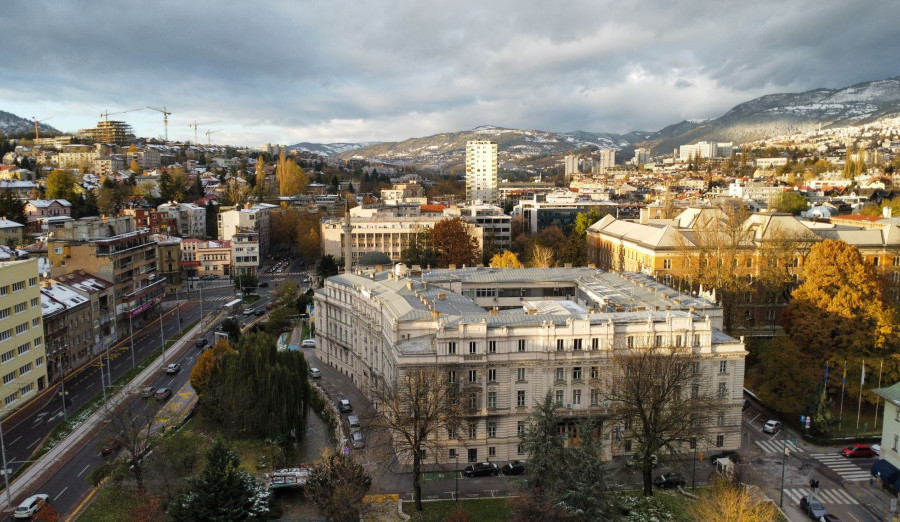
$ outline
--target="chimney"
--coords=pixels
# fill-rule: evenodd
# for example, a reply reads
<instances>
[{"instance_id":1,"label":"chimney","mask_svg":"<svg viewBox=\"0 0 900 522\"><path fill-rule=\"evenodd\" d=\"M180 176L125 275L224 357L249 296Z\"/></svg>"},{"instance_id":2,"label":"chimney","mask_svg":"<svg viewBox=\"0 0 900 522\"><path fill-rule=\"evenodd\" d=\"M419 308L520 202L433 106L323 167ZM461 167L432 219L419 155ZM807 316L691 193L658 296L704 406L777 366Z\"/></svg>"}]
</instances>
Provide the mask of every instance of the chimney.
<instances>
[{"instance_id":1,"label":"chimney","mask_svg":"<svg viewBox=\"0 0 900 522\"><path fill-rule=\"evenodd\" d=\"M649 224L649 216L650 212L648 208L644 207L640 208L640 212L639 223L643 225L645 225Z\"/></svg>"},{"instance_id":2,"label":"chimney","mask_svg":"<svg viewBox=\"0 0 900 522\"><path fill-rule=\"evenodd\" d=\"M892 210L891 206L885 206L883 209L883 218L886 219L892 219Z\"/></svg>"}]
</instances>

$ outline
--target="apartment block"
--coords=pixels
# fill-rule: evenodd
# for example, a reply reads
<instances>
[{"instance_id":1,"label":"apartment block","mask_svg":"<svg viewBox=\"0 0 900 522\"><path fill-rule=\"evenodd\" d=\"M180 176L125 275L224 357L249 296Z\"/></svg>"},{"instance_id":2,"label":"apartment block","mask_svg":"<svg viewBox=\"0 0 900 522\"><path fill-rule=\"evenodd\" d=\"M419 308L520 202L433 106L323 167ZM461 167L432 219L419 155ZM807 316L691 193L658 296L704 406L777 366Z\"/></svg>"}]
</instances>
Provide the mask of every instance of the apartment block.
<instances>
[{"instance_id":1,"label":"apartment block","mask_svg":"<svg viewBox=\"0 0 900 522\"><path fill-rule=\"evenodd\" d=\"M232 265L234 274L244 274L257 275L263 258L260 256L259 241L259 234L255 232L240 232L232 236L231 244L232 252Z\"/></svg>"},{"instance_id":2,"label":"apartment block","mask_svg":"<svg viewBox=\"0 0 900 522\"><path fill-rule=\"evenodd\" d=\"M315 297L316 357L348 376L368 396L373 386L394 382L412 367L438 366L466 398L468 428L465 433L436 433L446 447L447 455L426 455L426 462L445 462L459 455L469 462L488 460L499 462L527 458L518 439L537 401L550 392L556 401L557 412L567 424L588 416L599 419L608 458L633 451L627 431L608 422L610 409L597 389L613 369L611 356L638 345L681 346L689 349L695 363L697 388L720 400L717 416L699 429L699 450L737 449L741 444L741 409L746 351L743 343L722 333L722 310L706 299L682 294L641 274L616 274L588 268L514 269L475 268L410 271L400 265L389 271L356 271L328 278ZM684 453L692 452L685 440Z\"/></svg>"},{"instance_id":3,"label":"apartment block","mask_svg":"<svg viewBox=\"0 0 900 522\"><path fill-rule=\"evenodd\" d=\"M170 221L174 221L176 228L168 231L169 234L176 235L185 238L189 237L200 238L206 237L206 208L192 203L169 202L158 206L157 211L166 215Z\"/></svg>"},{"instance_id":4,"label":"apartment block","mask_svg":"<svg viewBox=\"0 0 900 522\"><path fill-rule=\"evenodd\" d=\"M33 397L48 384L46 352L37 259L0 262L0 372L3 382L0 392L3 402L3 408L0 412L0 416L5 416Z\"/></svg>"},{"instance_id":5,"label":"apartment block","mask_svg":"<svg viewBox=\"0 0 900 522\"><path fill-rule=\"evenodd\" d=\"M224 241L230 241L233 235L240 232L256 232L259 236L259 250L262 255L268 255L270 246L269 235L269 227L271 213L280 207L277 205L260 203L252 206L248 204L243 208L220 211L218 215L218 239Z\"/></svg>"},{"instance_id":6,"label":"apartment block","mask_svg":"<svg viewBox=\"0 0 900 522\"><path fill-rule=\"evenodd\" d=\"M495 142L480 140L467 141L466 148L466 200L470 202L479 201L486 203L495 204L499 202L498 183L498 146Z\"/></svg>"}]
</instances>

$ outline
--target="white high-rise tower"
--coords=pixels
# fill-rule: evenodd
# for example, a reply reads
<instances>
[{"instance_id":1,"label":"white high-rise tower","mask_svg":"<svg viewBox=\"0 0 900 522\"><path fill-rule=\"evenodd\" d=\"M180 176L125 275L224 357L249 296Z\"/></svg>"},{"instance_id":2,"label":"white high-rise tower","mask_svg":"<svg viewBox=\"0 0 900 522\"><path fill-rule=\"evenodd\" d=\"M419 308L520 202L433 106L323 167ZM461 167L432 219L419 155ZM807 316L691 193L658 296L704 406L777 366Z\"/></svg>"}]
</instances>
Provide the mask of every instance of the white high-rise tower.
<instances>
[{"instance_id":1,"label":"white high-rise tower","mask_svg":"<svg viewBox=\"0 0 900 522\"><path fill-rule=\"evenodd\" d=\"M498 184L498 147L496 142L478 140L476 141L468 141L466 147L466 198L469 202L479 200L485 203L495 204L499 201Z\"/></svg>"}]
</instances>

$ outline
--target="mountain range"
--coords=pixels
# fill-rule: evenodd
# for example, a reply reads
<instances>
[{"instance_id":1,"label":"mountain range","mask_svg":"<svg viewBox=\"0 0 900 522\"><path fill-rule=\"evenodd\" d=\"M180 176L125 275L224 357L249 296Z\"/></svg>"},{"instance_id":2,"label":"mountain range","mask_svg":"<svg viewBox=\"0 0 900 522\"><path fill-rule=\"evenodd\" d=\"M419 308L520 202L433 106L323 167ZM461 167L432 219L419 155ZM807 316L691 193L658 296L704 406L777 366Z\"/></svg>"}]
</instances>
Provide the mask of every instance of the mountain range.
<instances>
[{"instance_id":1,"label":"mountain range","mask_svg":"<svg viewBox=\"0 0 900 522\"><path fill-rule=\"evenodd\" d=\"M301 143L287 147L346 159L355 158L436 168L455 166L464 163L465 143L470 140L489 139L497 142L501 161L540 163L542 158L552 157L589 147L594 150L605 148L616 148L618 160L630 157L636 147L650 148L654 154L668 153L680 145L702 141L732 142L737 144L824 128L832 128L865 124L884 118L900 115L900 77L861 83L841 89L817 89L801 93L787 93L767 95L738 105L717 119L681 121L654 132L636 131L625 134L602 133L582 131L558 132L512 129L484 126L469 130L408 139L400 142L319 144Z\"/></svg>"},{"instance_id":2,"label":"mountain range","mask_svg":"<svg viewBox=\"0 0 900 522\"><path fill-rule=\"evenodd\" d=\"M0 133L9 136L22 135L33 132L34 128L34 121L20 117L8 112L0 111ZM60 133L57 129L43 123L39 123L39 128L41 132L47 132Z\"/></svg>"}]
</instances>

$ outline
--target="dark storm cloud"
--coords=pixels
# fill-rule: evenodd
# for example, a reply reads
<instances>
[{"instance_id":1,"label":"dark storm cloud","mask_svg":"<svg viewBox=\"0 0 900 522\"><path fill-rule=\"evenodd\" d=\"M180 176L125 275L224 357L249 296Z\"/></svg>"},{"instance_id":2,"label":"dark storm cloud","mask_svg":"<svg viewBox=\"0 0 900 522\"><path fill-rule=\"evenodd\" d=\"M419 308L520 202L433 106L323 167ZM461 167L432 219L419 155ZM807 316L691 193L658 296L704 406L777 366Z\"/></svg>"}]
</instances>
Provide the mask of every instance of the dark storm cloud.
<instances>
[{"instance_id":1,"label":"dark storm cloud","mask_svg":"<svg viewBox=\"0 0 900 522\"><path fill-rule=\"evenodd\" d=\"M900 10L893 2L806 0L790 2L536 2L514 1L472 2L290 2L149 1L134 4L117 2L48 3L17 0L5 3L0 26L5 41L0 59L0 108L24 116L54 114L53 124L67 131L93 124L97 114L153 105L171 109L170 137L192 139L188 122L221 120L219 137L234 143L400 139L488 124L546 130L585 130L615 132L655 130L685 118L717 117L736 104L767 93L843 86L897 75L896 64L900 63L900 37L892 26ZM124 115L140 135L161 135L161 115L145 110Z\"/></svg>"}]
</instances>

